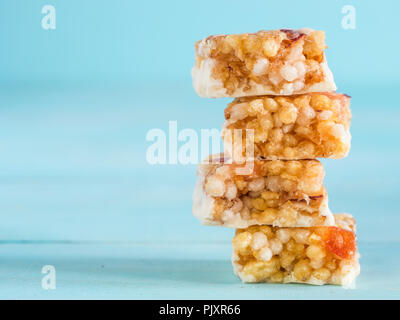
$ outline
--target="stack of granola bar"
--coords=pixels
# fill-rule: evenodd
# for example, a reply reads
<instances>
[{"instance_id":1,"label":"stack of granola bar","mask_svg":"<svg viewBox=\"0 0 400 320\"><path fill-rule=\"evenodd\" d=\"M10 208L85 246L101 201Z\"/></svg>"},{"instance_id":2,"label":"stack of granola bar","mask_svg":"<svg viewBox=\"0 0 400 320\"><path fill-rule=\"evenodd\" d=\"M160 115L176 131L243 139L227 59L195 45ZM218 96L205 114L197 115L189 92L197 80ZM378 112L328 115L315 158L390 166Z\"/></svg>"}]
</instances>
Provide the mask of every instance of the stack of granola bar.
<instances>
[{"instance_id":1,"label":"stack of granola bar","mask_svg":"<svg viewBox=\"0 0 400 320\"><path fill-rule=\"evenodd\" d=\"M192 73L194 88L200 96L209 98L228 97L236 98L226 108L222 134L224 145L224 154L214 155L199 165L198 172L199 179L193 197L193 213L203 224L237 228L233 243L232 261L235 273L245 282L263 282L325 284L352 285L360 271L355 232L356 226L353 217L348 214L332 214L329 209L327 193L323 183L325 173L322 165L316 158L329 158L338 159L347 156L350 149L350 96L335 93L336 87L325 57L325 33L311 29L291 30L282 29L248 34L211 36L195 44L196 60Z\"/></svg>"}]
</instances>

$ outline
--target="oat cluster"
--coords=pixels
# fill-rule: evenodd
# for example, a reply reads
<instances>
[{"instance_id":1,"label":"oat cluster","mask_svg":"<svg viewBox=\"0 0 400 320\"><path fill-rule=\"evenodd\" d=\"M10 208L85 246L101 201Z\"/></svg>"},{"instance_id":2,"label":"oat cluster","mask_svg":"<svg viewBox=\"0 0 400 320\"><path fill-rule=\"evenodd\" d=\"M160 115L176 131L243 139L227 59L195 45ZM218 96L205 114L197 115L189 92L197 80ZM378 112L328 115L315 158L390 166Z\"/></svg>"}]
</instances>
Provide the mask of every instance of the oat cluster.
<instances>
[{"instance_id":1,"label":"oat cluster","mask_svg":"<svg viewBox=\"0 0 400 320\"><path fill-rule=\"evenodd\" d=\"M358 262L354 259L357 255L355 235L353 231L335 227L289 228L276 228L265 225L261 226L252 226L246 229L238 229L232 241L233 247L233 261L235 265L235 271L245 282L297 282L319 284L344 284L347 278L352 276L359 268Z\"/></svg>"},{"instance_id":2,"label":"oat cluster","mask_svg":"<svg viewBox=\"0 0 400 320\"><path fill-rule=\"evenodd\" d=\"M309 29L293 30L260 31L256 33L212 36L197 42L195 46L196 56L195 66L192 73L196 91L202 96L213 97L247 96L264 94L285 95L290 95L308 92L328 91L336 89L331 72L327 65L324 51L326 48L324 32Z\"/></svg>"},{"instance_id":3,"label":"oat cluster","mask_svg":"<svg viewBox=\"0 0 400 320\"><path fill-rule=\"evenodd\" d=\"M325 174L322 164L317 160L310 160L288 161L278 160L272 161L256 160L250 175L237 174L237 169L244 167L239 165L221 163L215 164L204 163L199 166L198 173L204 181L204 193L214 201L211 216L213 224L236 227L243 227L255 224L268 224L276 226L287 227L295 226L304 227L329 224L330 213L327 208L327 197L323 182ZM326 215L320 214L326 211Z\"/></svg>"},{"instance_id":4,"label":"oat cluster","mask_svg":"<svg viewBox=\"0 0 400 320\"><path fill-rule=\"evenodd\" d=\"M269 85L278 91L282 90L290 94L294 91L298 91L315 83L322 81L324 76L319 64L324 60L325 36L322 31L315 31L308 34L295 32L289 31L262 31L252 34L245 34L211 37L207 38L206 42L210 49L207 55L202 55L204 46L202 42L197 43L198 59L207 58L215 59L216 63L211 75L217 79L221 79L228 94L233 94L236 88L241 88L245 91L250 89L250 80L260 84Z\"/></svg>"},{"instance_id":5,"label":"oat cluster","mask_svg":"<svg viewBox=\"0 0 400 320\"><path fill-rule=\"evenodd\" d=\"M351 143L350 126L351 113L350 108L350 97L342 94L330 93L313 93L297 96L284 97L280 96L253 97L237 98L225 108L225 118L223 138L229 152L236 158L246 155L246 129L252 129L254 133L254 155L269 159L299 159L332 158L336 159L345 157L349 153ZM242 130L241 140L235 141L234 130Z\"/></svg>"}]
</instances>

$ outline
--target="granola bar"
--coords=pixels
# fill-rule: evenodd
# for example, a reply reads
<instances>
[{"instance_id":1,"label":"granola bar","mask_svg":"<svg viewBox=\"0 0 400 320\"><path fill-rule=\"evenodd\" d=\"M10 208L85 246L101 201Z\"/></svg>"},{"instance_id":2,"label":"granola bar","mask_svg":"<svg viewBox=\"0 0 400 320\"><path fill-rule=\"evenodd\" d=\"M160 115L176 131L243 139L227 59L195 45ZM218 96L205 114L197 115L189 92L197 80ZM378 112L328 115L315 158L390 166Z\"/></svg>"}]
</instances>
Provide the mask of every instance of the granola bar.
<instances>
[{"instance_id":1,"label":"granola bar","mask_svg":"<svg viewBox=\"0 0 400 320\"><path fill-rule=\"evenodd\" d=\"M358 261L359 256L356 245L355 222L351 215L345 214L335 215L337 226L330 226L303 228L282 228L266 226L252 226L246 229L238 229L232 241L233 247L232 260L235 274L244 282L303 283L316 285L331 284L342 285L350 288L361 270Z\"/></svg>"},{"instance_id":2,"label":"granola bar","mask_svg":"<svg viewBox=\"0 0 400 320\"><path fill-rule=\"evenodd\" d=\"M222 159L218 163L206 162L199 165L198 170L198 180L193 197L193 214L204 224L238 228L242 228L252 225L260 225L265 224L283 227L307 227L319 225L334 225L334 219L328 207L328 198L323 183L325 173L322 164L317 160L281 161L254 160L251 167L249 162L239 165L235 163L228 163L227 159Z\"/></svg>"},{"instance_id":3,"label":"granola bar","mask_svg":"<svg viewBox=\"0 0 400 320\"><path fill-rule=\"evenodd\" d=\"M337 90L332 73L328 67L324 51L326 47L324 32L306 28L299 30L290 30L284 29L245 34L211 36L195 43L195 64L192 70L193 87L200 96L212 98L227 97L238 97L260 95L289 95L313 92L332 91Z\"/></svg>"},{"instance_id":4,"label":"granola bar","mask_svg":"<svg viewBox=\"0 0 400 320\"><path fill-rule=\"evenodd\" d=\"M251 129L253 134L252 142L254 146L253 154L270 160L279 159L313 159L318 157L338 159L347 156L351 145L350 122L351 118L350 103L350 97L344 94L330 93L312 93L308 94L286 97L268 96L248 97L235 99L225 110L225 121L223 127L223 139L226 152L236 159L246 155L246 139L248 135L245 129ZM239 138L234 134L239 129Z\"/></svg>"}]
</instances>

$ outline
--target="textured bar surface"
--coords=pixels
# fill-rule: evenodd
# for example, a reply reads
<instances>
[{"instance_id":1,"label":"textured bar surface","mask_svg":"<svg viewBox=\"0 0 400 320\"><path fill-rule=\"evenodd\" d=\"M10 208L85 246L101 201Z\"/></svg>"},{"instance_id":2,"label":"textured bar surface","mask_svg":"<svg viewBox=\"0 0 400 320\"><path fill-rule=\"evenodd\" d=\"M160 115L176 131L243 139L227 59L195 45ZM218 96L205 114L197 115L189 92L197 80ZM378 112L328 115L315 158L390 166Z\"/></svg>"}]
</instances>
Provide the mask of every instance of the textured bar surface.
<instances>
[{"instance_id":1,"label":"textured bar surface","mask_svg":"<svg viewBox=\"0 0 400 320\"><path fill-rule=\"evenodd\" d=\"M306 227L318 225L334 225L334 219L328 207L328 198L323 183L325 173L322 164L316 160L287 161L275 160L277 161L254 160L252 170L238 174L239 169L244 170L251 162L241 165L228 163L222 159L220 163L201 163L198 168L198 180L193 197L193 213L204 225L218 225L228 227L241 228L253 225L265 224L283 227Z\"/></svg>"},{"instance_id":2,"label":"textured bar surface","mask_svg":"<svg viewBox=\"0 0 400 320\"><path fill-rule=\"evenodd\" d=\"M326 47L324 31L315 31L311 29L291 30L281 29L283 30L260 31L256 33L212 36L197 42L195 46L195 64L192 70L193 87L200 96L212 98L225 97L238 97L260 95L289 95L312 92L333 91L337 89L331 72L327 64L324 51Z\"/></svg>"},{"instance_id":3,"label":"textured bar surface","mask_svg":"<svg viewBox=\"0 0 400 320\"><path fill-rule=\"evenodd\" d=\"M316 285L331 284L342 285L346 287L352 287L360 270L358 261L359 255L357 251L355 231L355 222L351 215L339 214L334 216L338 226L302 228L281 228L266 226L252 226L246 229L238 229L232 241L233 247L232 261L235 274L239 276L242 281L247 282L303 283Z\"/></svg>"},{"instance_id":4,"label":"textured bar surface","mask_svg":"<svg viewBox=\"0 0 400 320\"><path fill-rule=\"evenodd\" d=\"M350 120L351 122L350 97L346 95L334 93L313 93L288 97L279 97L269 96L238 98L228 105L225 111L225 121L223 127L223 138L225 151L235 159L246 154L246 129L251 129L254 134L254 155L272 160L277 159L285 159L292 160L299 159L330 158L336 159L346 157L351 147ZM235 135L235 129L240 129L240 136Z\"/></svg>"}]
</instances>

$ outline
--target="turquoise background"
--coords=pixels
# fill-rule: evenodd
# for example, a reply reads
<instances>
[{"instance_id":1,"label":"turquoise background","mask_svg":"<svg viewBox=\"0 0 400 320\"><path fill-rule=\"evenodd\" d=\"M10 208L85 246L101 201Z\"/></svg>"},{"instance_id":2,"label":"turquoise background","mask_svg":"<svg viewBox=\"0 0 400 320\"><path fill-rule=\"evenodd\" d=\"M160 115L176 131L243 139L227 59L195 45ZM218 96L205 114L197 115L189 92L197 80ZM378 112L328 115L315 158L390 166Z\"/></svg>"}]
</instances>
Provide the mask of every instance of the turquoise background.
<instances>
[{"instance_id":1,"label":"turquoise background","mask_svg":"<svg viewBox=\"0 0 400 320\"><path fill-rule=\"evenodd\" d=\"M400 298L400 243L398 202L400 134L398 130L400 117L398 101L399 83L399 2L395 1L215 1L77 1L2 0L0 4L0 180L0 257L0 297L9 298ZM250 32L262 29L300 28L305 26L325 30L328 44L327 57L340 91L352 95L352 150L348 158L338 161L324 160L331 209L336 212L350 212L357 218L362 270L356 290L347 291L337 287L313 287L294 285L243 285L232 273L230 262L230 241L234 230L201 226L191 213L191 197L196 178L194 165L149 165L146 161L146 150L151 143L144 139L151 128L167 129L169 120L178 120L178 129L221 128L223 111L230 99L203 99L197 96L191 86L190 70L194 59L194 42L211 34ZM48 291L41 289L41 266L52 263L57 269L57 290ZM356 30L343 30L341 8L348 3L356 7ZM47 3L56 7L56 30L43 30L41 9Z\"/></svg>"}]
</instances>

